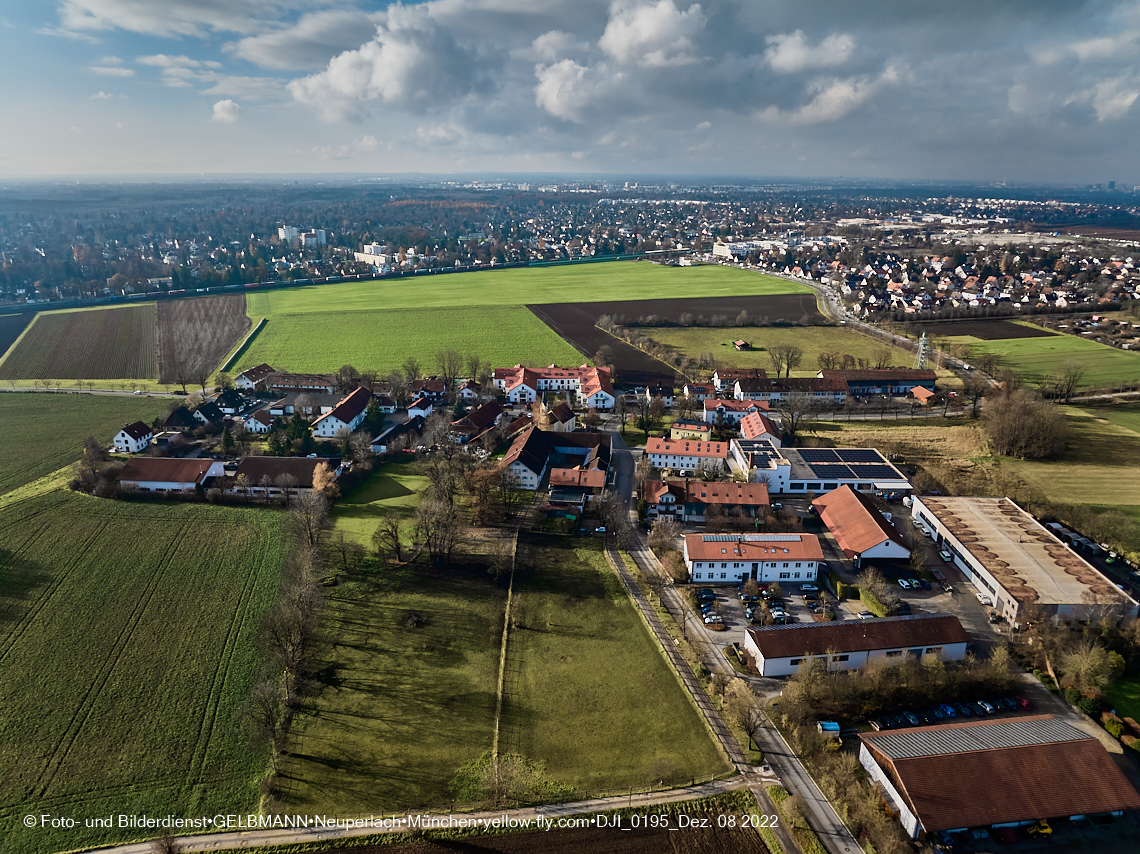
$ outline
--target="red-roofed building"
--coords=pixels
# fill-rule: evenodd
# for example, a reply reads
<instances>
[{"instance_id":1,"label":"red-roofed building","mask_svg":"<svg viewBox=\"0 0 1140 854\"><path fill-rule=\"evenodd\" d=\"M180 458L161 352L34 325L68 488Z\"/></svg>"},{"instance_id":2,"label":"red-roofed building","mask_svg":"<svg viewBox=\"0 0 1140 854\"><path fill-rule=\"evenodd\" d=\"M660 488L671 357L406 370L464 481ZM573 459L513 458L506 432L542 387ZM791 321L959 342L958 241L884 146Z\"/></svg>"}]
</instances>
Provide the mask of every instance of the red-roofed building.
<instances>
[{"instance_id":1,"label":"red-roofed building","mask_svg":"<svg viewBox=\"0 0 1140 854\"><path fill-rule=\"evenodd\" d=\"M263 363L248 369L239 374L234 380L234 386L240 389L251 390L263 386L265 380L270 374L274 373L273 368L265 363Z\"/></svg>"},{"instance_id":2,"label":"red-roofed building","mask_svg":"<svg viewBox=\"0 0 1140 854\"><path fill-rule=\"evenodd\" d=\"M916 386L910 389L911 396L921 405L928 405L932 399L936 397L936 393L922 386Z\"/></svg>"},{"instance_id":3,"label":"red-roofed building","mask_svg":"<svg viewBox=\"0 0 1140 854\"><path fill-rule=\"evenodd\" d=\"M675 441L652 437L647 443L645 453L654 467L660 469L694 470L704 465L710 465L720 462L727 466L729 447L727 442L714 442L691 440L679 440Z\"/></svg>"},{"instance_id":4,"label":"red-roofed building","mask_svg":"<svg viewBox=\"0 0 1140 854\"><path fill-rule=\"evenodd\" d=\"M601 410L611 410L616 400L613 390L610 369L585 365L575 368L563 368L553 365L543 368L531 368L517 365L511 368L495 368L493 378L496 388L505 393L510 401L518 403L529 403L536 399L541 391L571 392L579 406Z\"/></svg>"},{"instance_id":5,"label":"red-roofed building","mask_svg":"<svg viewBox=\"0 0 1140 854\"><path fill-rule=\"evenodd\" d=\"M798 394L809 395L820 400L841 404L846 401L848 394L848 385L842 378L824 377L793 377L791 378L743 378L736 380L733 386L734 397L738 400L782 401L787 395Z\"/></svg>"},{"instance_id":6,"label":"red-roofed building","mask_svg":"<svg viewBox=\"0 0 1140 854\"><path fill-rule=\"evenodd\" d=\"M747 440L763 439L768 441L776 448L781 447L781 433L774 423L763 413L750 413L740 420L740 430L742 437Z\"/></svg>"},{"instance_id":7,"label":"red-roofed building","mask_svg":"<svg viewBox=\"0 0 1140 854\"><path fill-rule=\"evenodd\" d=\"M705 421L713 424L720 423L726 426L735 427L747 414L768 412L770 408L770 401L742 400L728 399L724 400L712 399L706 399L703 405Z\"/></svg>"},{"instance_id":8,"label":"red-roofed building","mask_svg":"<svg viewBox=\"0 0 1140 854\"><path fill-rule=\"evenodd\" d=\"M781 582L804 583L816 580L819 563L824 556L817 536L809 534L780 533L775 534L684 534L683 555L692 580L696 582L727 584L737 584L749 578L762 582Z\"/></svg>"},{"instance_id":9,"label":"red-roofed building","mask_svg":"<svg viewBox=\"0 0 1140 854\"><path fill-rule=\"evenodd\" d=\"M750 518L764 515L769 505L768 485L759 483L712 482L686 480L682 481L646 481L643 496L648 505L647 519L666 518L684 522L705 522L708 506L718 506L727 512L737 511L741 516Z\"/></svg>"},{"instance_id":10,"label":"red-roofed building","mask_svg":"<svg viewBox=\"0 0 1140 854\"><path fill-rule=\"evenodd\" d=\"M814 500L812 504L847 558L855 561L856 567L860 566L862 559L903 560L910 558L910 550L904 543L891 522L887 520L868 497L847 485L843 485Z\"/></svg>"},{"instance_id":11,"label":"red-roofed building","mask_svg":"<svg viewBox=\"0 0 1140 854\"><path fill-rule=\"evenodd\" d=\"M207 479L224 475L224 464L220 461L196 458L184 459L143 457L130 460L119 473L119 482L121 487L144 493L173 494L194 492L199 486L205 486Z\"/></svg>"}]
</instances>

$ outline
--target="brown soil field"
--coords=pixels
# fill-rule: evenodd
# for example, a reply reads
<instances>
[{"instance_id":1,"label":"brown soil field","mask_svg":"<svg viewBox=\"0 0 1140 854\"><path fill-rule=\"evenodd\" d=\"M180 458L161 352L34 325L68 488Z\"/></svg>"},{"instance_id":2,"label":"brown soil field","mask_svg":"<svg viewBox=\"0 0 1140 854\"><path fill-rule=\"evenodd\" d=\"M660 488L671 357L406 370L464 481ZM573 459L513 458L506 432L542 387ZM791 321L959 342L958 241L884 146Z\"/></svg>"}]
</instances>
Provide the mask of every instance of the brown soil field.
<instances>
[{"instance_id":1,"label":"brown soil field","mask_svg":"<svg viewBox=\"0 0 1140 854\"><path fill-rule=\"evenodd\" d=\"M1079 235L1131 241L1140 241L1140 229L1134 229L1088 226L1077 226L1064 229L1066 232Z\"/></svg>"},{"instance_id":2,"label":"brown soil field","mask_svg":"<svg viewBox=\"0 0 1140 854\"><path fill-rule=\"evenodd\" d=\"M535 831L500 835L469 836L458 839L427 841L350 849L361 854L443 854L447 852L465 852L469 854L580 854L584 852L597 852L607 854L768 854L768 849L755 829L685 829L647 828L629 829L629 819L625 818L623 830L617 828L570 830Z\"/></svg>"},{"instance_id":3,"label":"brown soil field","mask_svg":"<svg viewBox=\"0 0 1140 854\"><path fill-rule=\"evenodd\" d=\"M211 374L240 338L249 329L251 321L246 315L245 294L239 294L162 302L158 304L159 380L163 383L199 383L202 378Z\"/></svg>"},{"instance_id":4,"label":"brown soil field","mask_svg":"<svg viewBox=\"0 0 1140 854\"><path fill-rule=\"evenodd\" d=\"M0 366L0 379L153 379L157 373L156 344L157 328L155 307L151 305L39 315L27 335Z\"/></svg>"},{"instance_id":5,"label":"brown soil field","mask_svg":"<svg viewBox=\"0 0 1140 854\"><path fill-rule=\"evenodd\" d=\"M637 349L608 335L593 324L603 315L620 316L630 323L654 315L659 319L654 325L678 321L683 312L712 319L713 315L725 315L731 322L742 310L756 318L766 318L771 322L795 322L805 317L819 320L814 294L789 294L784 295L695 298L531 305L527 306L536 316L589 359L605 344L613 351L616 380L624 385L646 385L658 383L678 383L683 381L672 369Z\"/></svg>"},{"instance_id":6,"label":"brown soil field","mask_svg":"<svg viewBox=\"0 0 1140 854\"><path fill-rule=\"evenodd\" d=\"M4 354L12 345L34 317L33 313L0 316L0 357Z\"/></svg>"},{"instance_id":7,"label":"brown soil field","mask_svg":"<svg viewBox=\"0 0 1140 854\"><path fill-rule=\"evenodd\" d=\"M1042 337L1047 337L1054 334L1042 328L1020 325L1004 319L973 319L969 320L928 323L921 324L922 328L931 336L970 336L983 340L997 340Z\"/></svg>"}]
</instances>

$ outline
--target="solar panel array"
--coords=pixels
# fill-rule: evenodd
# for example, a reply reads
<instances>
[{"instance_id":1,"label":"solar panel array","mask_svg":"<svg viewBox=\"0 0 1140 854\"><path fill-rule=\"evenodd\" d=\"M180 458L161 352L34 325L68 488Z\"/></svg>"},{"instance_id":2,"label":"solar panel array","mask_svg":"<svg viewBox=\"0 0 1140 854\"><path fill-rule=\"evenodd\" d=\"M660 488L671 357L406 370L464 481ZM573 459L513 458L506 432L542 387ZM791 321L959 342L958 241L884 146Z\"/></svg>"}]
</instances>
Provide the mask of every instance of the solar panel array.
<instances>
[{"instance_id":1,"label":"solar panel array","mask_svg":"<svg viewBox=\"0 0 1140 854\"><path fill-rule=\"evenodd\" d=\"M840 462L841 459L837 451L833 449L813 448L810 449L806 448L798 450L801 457L806 463L812 464L815 463Z\"/></svg>"},{"instance_id":2,"label":"solar panel array","mask_svg":"<svg viewBox=\"0 0 1140 854\"><path fill-rule=\"evenodd\" d=\"M800 535L788 534L714 534L702 536L702 542L735 542L742 540L747 543L766 542L801 542Z\"/></svg>"},{"instance_id":3,"label":"solar panel array","mask_svg":"<svg viewBox=\"0 0 1140 854\"><path fill-rule=\"evenodd\" d=\"M976 752L976 751L1083 740L1091 736L1055 718L1029 720L1022 718L996 723L977 724L969 727L932 730L901 730L873 738L874 745L893 760L947 754Z\"/></svg>"}]
</instances>

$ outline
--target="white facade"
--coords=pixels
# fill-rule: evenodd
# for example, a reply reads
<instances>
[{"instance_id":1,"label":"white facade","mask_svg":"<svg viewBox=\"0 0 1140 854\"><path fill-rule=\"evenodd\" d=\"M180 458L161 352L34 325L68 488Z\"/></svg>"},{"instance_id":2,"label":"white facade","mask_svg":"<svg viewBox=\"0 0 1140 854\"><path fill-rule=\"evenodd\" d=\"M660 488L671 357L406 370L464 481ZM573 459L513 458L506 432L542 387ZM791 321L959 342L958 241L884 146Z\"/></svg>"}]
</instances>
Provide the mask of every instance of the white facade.
<instances>
[{"instance_id":1,"label":"white facade","mask_svg":"<svg viewBox=\"0 0 1140 854\"><path fill-rule=\"evenodd\" d=\"M243 423L247 432L258 434L265 434L269 433L272 425L272 416L264 410L260 410L247 417Z\"/></svg>"},{"instance_id":2,"label":"white facade","mask_svg":"<svg viewBox=\"0 0 1140 854\"><path fill-rule=\"evenodd\" d=\"M533 491L538 489L540 483L545 473L547 467L545 463L540 471L536 472L532 470L520 461L517 460L509 465L509 469L518 476L520 488Z\"/></svg>"},{"instance_id":3,"label":"white facade","mask_svg":"<svg viewBox=\"0 0 1140 854\"><path fill-rule=\"evenodd\" d=\"M736 585L744 580L753 578L762 583L774 583L779 582L802 583L816 581L818 568L816 560L801 560L743 561L739 559L735 561L686 561L690 568L690 576L694 582L732 584Z\"/></svg>"},{"instance_id":4,"label":"white facade","mask_svg":"<svg viewBox=\"0 0 1140 854\"><path fill-rule=\"evenodd\" d=\"M912 839L917 839L922 828L918 817L908 808L906 800L902 797L886 772L879 765L874 759L866 744L861 744L858 757L861 764L867 772L871 780L880 783L893 801L900 814L899 821Z\"/></svg>"},{"instance_id":5,"label":"white facade","mask_svg":"<svg viewBox=\"0 0 1140 854\"><path fill-rule=\"evenodd\" d=\"M124 430L119 431L115 436L113 440L113 445L116 451L122 453L139 453L147 448L153 436L151 431L146 432L145 434L137 438L131 435Z\"/></svg>"},{"instance_id":6,"label":"white facade","mask_svg":"<svg viewBox=\"0 0 1140 854\"><path fill-rule=\"evenodd\" d=\"M431 415L434 409L433 405L430 401L426 401L418 406L409 406L408 413L409 418L413 418L418 416L425 419Z\"/></svg>"},{"instance_id":7,"label":"white facade","mask_svg":"<svg viewBox=\"0 0 1140 854\"><path fill-rule=\"evenodd\" d=\"M333 438L342 430L354 431L364 420L367 412L363 410L348 422L342 420L334 414L327 413L314 423L312 431L314 435L323 438Z\"/></svg>"}]
</instances>

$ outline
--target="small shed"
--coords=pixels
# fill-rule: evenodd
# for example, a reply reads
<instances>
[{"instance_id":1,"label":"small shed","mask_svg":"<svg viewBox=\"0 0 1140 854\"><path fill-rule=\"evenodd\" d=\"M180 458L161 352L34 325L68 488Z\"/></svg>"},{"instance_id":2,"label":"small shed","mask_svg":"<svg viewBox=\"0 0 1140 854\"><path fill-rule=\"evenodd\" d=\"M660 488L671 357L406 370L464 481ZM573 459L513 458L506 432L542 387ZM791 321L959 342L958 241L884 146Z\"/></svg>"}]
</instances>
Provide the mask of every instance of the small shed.
<instances>
[{"instance_id":1,"label":"small shed","mask_svg":"<svg viewBox=\"0 0 1140 854\"><path fill-rule=\"evenodd\" d=\"M734 348L738 351L751 351L751 344L745 340L741 339L733 342Z\"/></svg>"}]
</instances>

